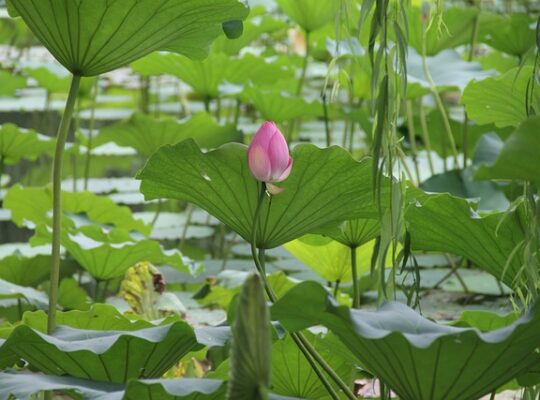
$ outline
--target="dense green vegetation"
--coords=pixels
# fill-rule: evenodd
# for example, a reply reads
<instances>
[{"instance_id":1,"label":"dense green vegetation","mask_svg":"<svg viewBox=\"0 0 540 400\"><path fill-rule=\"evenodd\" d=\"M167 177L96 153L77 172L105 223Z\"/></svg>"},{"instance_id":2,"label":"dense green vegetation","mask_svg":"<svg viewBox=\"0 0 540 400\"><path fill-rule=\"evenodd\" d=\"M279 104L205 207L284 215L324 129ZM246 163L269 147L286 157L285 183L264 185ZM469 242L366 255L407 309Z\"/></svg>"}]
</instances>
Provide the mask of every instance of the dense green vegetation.
<instances>
[{"instance_id":1,"label":"dense green vegetation","mask_svg":"<svg viewBox=\"0 0 540 400\"><path fill-rule=\"evenodd\" d=\"M408 400L540 399L540 121L540 4L534 1L296 0L163 0L6 0L0 22L0 399L229 399L233 400L398 398Z\"/></svg>"}]
</instances>

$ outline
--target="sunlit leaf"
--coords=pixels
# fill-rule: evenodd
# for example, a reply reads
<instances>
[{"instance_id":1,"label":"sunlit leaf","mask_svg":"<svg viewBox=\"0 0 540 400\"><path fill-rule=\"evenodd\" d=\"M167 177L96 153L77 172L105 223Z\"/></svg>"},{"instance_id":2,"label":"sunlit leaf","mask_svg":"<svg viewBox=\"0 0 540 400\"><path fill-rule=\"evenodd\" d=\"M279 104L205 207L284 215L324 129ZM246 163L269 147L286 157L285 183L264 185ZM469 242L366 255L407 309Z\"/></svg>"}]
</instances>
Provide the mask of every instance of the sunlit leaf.
<instances>
[{"instance_id":1,"label":"sunlit leaf","mask_svg":"<svg viewBox=\"0 0 540 400\"><path fill-rule=\"evenodd\" d=\"M281 9L295 22L304 30L310 32L319 29L334 19L338 10L339 2L327 1L329 2L321 2L317 0L276 0Z\"/></svg>"},{"instance_id":2,"label":"sunlit leaf","mask_svg":"<svg viewBox=\"0 0 540 400\"><path fill-rule=\"evenodd\" d=\"M484 334L474 329L440 325L424 318L403 304L393 302L385 304L377 312L353 310L337 305L322 286L313 282L305 282L295 287L272 307L272 317L278 320L289 330L300 330L314 325L323 324L336 334L364 366L387 384L404 400L440 399L444 398L474 400L504 384L525 370L536 361L534 351L540 344L540 339L536 333L540 326L540 308L536 307L511 326Z\"/></svg>"},{"instance_id":3,"label":"sunlit leaf","mask_svg":"<svg viewBox=\"0 0 540 400\"><path fill-rule=\"evenodd\" d=\"M21 76L17 76L12 73L7 71L1 70L0 73L0 96L13 96L18 89L22 89L26 87L26 78Z\"/></svg>"},{"instance_id":4,"label":"sunlit leaf","mask_svg":"<svg viewBox=\"0 0 540 400\"><path fill-rule=\"evenodd\" d=\"M294 164L291 174L282 185L284 192L272 198L270 208L268 197L262 207L257 243L259 247L272 248L308 233L345 220L362 217L375 218L378 214L371 188L371 178L370 161L357 162L342 148L335 147L320 149L312 145L297 145L292 153ZM173 146L165 146L152 156L137 178L142 180L141 190L147 199L162 198L173 198L192 202L212 214L238 233L246 240L250 241L258 193L258 184L249 171L247 160L247 146L239 144L229 144L207 153L202 153L192 139Z\"/></svg>"}]
</instances>

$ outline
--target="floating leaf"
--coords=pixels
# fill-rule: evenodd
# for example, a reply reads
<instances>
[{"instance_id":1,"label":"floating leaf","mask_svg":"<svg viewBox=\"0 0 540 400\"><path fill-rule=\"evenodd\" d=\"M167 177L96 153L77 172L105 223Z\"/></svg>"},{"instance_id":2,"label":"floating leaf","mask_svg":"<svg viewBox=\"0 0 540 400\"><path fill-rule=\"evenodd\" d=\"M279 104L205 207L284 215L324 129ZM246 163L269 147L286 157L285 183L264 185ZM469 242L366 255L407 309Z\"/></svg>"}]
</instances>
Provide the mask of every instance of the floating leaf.
<instances>
[{"instance_id":1,"label":"floating leaf","mask_svg":"<svg viewBox=\"0 0 540 400\"><path fill-rule=\"evenodd\" d=\"M12 10L22 17L32 31L60 63L75 75L94 76L115 69L157 50L173 50L191 57L204 57L206 46L221 33L221 24L227 21L244 19L247 14L247 7L236 0L208 0L193 2L179 2L172 0L157 0L150 3L130 0L121 3L104 0L82 0L75 2L68 0L44 0L27 2L27 0L8 0Z\"/></svg>"},{"instance_id":2,"label":"floating leaf","mask_svg":"<svg viewBox=\"0 0 540 400\"><path fill-rule=\"evenodd\" d=\"M516 279L520 274L522 262L522 252L518 252L510 257L523 239L522 224L519 210L506 213L502 212L481 216L475 211L467 201L445 194L437 195L421 195L414 198L406 211L406 219L411 237L411 245L413 250L436 251L447 252L465 257L509 286L514 288L517 283Z\"/></svg>"},{"instance_id":3,"label":"floating leaf","mask_svg":"<svg viewBox=\"0 0 540 400\"><path fill-rule=\"evenodd\" d=\"M461 101L464 104L469 117L479 124L487 124L494 123L497 127L516 126L528 118L526 103L528 81L532 72L532 67L526 66L521 69L515 68L498 77L488 78L481 81L474 81L470 82L464 91ZM540 93L536 86L535 93ZM538 105L533 105L532 106L538 109Z\"/></svg>"},{"instance_id":4,"label":"floating leaf","mask_svg":"<svg viewBox=\"0 0 540 400\"><path fill-rule=\"evenodd\" d=\"M271 329L268 310L264 293L264 288L258 275L254 274L249 276L243 286L238 302L235 321L232 327L232 337L230 359L231 369L228 390L228 398L242 400L262 400L268 397L267 393L270 387L271 361Z\"/></svg>"},{"instance_id":5,"label":"floating leaf","mask_svg":"<svg viewBox=\"0 0 540 400\"><path fill-rule=\"evenodd\" d=\"M284 192L272 198L270 208L268 198L262 206L257 243L259 247L272 248L324 227L352 218L377 218L378 212L372 195L370 162L366 160L357 163L344 149L337 147L320 149L312 145L303 144L295 147L292 154L294 165L290 176L282 185ZM239 144L228 144L208 153L202 153L192 139L173 146L164 146L150 158L143 170L137 176L142 181L141 190L146 199L171 198L192 202L209 212L239 234L246 240L250 242L256 204L259 192L258 184L249 171L247 160L247 146Z\"/></svg>"},{"instance_id":6,"label":"floating leaf","mask_svg":"<svg viewBox=\"0 0 540 400\"><path fill-rule=\"evenodd\" d=\"M0 126L0 156L6 164L17 164L21 159L34 160L39 156L43 154L51 154L55 145L55 141L43 135L38 134L34 131L21 129L15 125L7 123Z\"/></svg>"},{"instance_id":7,"label":"floating leaf","mask_svg":"<svg viewBox=\"0 0 540 400\"><path fill-rule=\"evenodd\" d=\"M424 318L405 305L393 302L385 304L377 312L353 310L337 305L322 286L313 282L305 282L298 285L272 307L272 317L278 320L289 330L295 331L319 324L325 325L340 339L366 368L377 376L404 400L443 399L475 400L499 387L524 371L536 361L535 350L540 344L537 332L540 327L540 307L536 308L509 327L487 333L480 333L477 329L450 327L438 324Z\"/></svg>"},{"instance_id":8,"label":"floating leaf","mask_svg":"<svg viewBox=\"0 0 540 400\"><path fill-rule=\"evenodd\" d=\"M511 136L507 139L494 163L487 166L481 166L474 177L481 179L514 179L534 182L540 184L540 170L538 167L538 159L540 152L540 117L536 116L523 122Z\"/></svg>"},{"instance_id":9,"label":"floating leaf","mask_svg":"<svg viewBox=\"0 0 540 400\"><path fill-rule=\"evenodd\" d=\"M95 140L95 146L111 141L121 146L133 147L139 154L150 156L162 146L168 144L175 144L188 138L193 138L202 148L214 148L231 141L241 141L242 134L231 125L221 126L208 113L199 113L182 122L178 122L171 118L156 119L140 113L136 113L129 120L116 123L103 128Z\"/></svg>"}]
</instances>

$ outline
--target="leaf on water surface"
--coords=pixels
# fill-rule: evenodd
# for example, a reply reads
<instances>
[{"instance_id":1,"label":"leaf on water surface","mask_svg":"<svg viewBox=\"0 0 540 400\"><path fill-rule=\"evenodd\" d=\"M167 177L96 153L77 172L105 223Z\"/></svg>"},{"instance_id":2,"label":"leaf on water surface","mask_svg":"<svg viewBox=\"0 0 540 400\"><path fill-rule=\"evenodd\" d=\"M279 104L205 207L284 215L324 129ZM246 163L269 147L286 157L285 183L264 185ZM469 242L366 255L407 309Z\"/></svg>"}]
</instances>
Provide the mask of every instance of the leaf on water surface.
<instances>
[{"instance_id":1,"label":"leaf on water surface","mask_svg":"<svg viewBox=\"0 0 540 400\"><path fill-rule=\"evenodd\" d=\"M540 165L538 161L540 153L540 117L536 116L524 121L504 143L495 161L489 165L484 165L479 168L475 176L478 179L500 179L530 181L540 184Z\"/></svg>"},{"instance_id":2,"label":"leaf on water surface","mask_svg":"<svg viewBox=\"0 0 540 400\"><path fill-rule=\"evenodd\" d=\"M249 9L238 0L199 0L193 1L157 0L150 1L128 0L120 2L110 2L106 0L80 0L76 2L69 0L9 0L10 11L20 15L32 31L57 60L72 73L84 76L94 76L115 69L157 50L171 50L193 57L200 58L206 56L206 49L212 41L223 32L221 24L228 21L245 19Z\"/></svg>"},{"instance_id":3,"label":"leaf on water surface","mask_svg":"<svg viewBox=\"0 0 540 400\"><path fill-rule=\"evenodd\" d=\"M297 331L314 325L323 324L339 338L368 370L378 376L404 400L447 399L474 400L499 387L524 371L537 360L533 351L540 345L540 338L537 333L540 328L540 307L536 307L512 325L502 329L482 334L477 329L451 327L438 324L424 318L403 304L392 302L384 304L377 312L353 310L337 305L325 289L319 283L305 282L296 286L272 307L272 317L280 321L288 330Z\"/></svg>"},{"instance_id":4,"label":"leaf on water surface","mask_svg":"<svg viewBox=\"0 0 540 400\"><path fill-rule=\"evenodd\" d=\"M480 268L488 272L512 288L519 283L518 279L523 262L522 253L518 251L514 256L509 259L515 249L523 240L522 222L519 207L517 211L491 213L485 216L480 216L467 201L447 194L441 194L431 195L421 194L416 197L413 193L410 204L407 208L405 217L411 237L412 250L435 251L447 252L465 257L470 260Z\"/></svg>"},{"instance_id":5,"label":"leaf on water surface","mask_svg":"<svg viewBox=\"0 0 540 400\"><path fill-rule=\"evenodd\" d=\"M159 149L162 145L175 144L189 138L193 138L201 148L214 148L228 142L242 140L242 134L232 125L221 126L208 114L203 112L196 114L184 121L179 122L172 118L156 119L141 113L135 113L129 120L118 122L101 129L99 134L95 139L94 143L96 147L111 141L121 146L128 146L134 148L140 155L149 156Z\"/></svg>"},{"instance_id":6,"label":"leaf on water surface","mask_svg":"<svg viewBox=\"0 0 540 400\"><path fill-rule=\"evenodd\" d=\"M55 140L43 135L39 134L32 130L28 130L22 129L11 123L7 123L0 126L0 156L6 164L17 164L21 159L34 160L41 155L46 154L52 154L55 146Z\"/></svg>"},{"instance_id":7,"label":"leaf on water surface","mask_svg":"<svg viewBox=\"0 0 540 400\"><path fill-rule=\"evenodd\" d=\"M294 164L291 175L279 186L285 188L284 192L270 199L266 198L262 208L256 245L263 248L273 248L311 232L352 218L377 218L378 212L371 187L371 164L368 160L356 161L343 149L335 146L322 150L313 145L303 144L295 147L292 153ZM193 140L187 140L172 146L164 146L150 158L143 170L136 177L142 181L141 190L147 200L159 198L172 198L192 202L216 217L248 241L251 241L253 220L259 190L257 182L249 170L247 160L247 146L240 144L228 144L207 153L202 153ZM383 190L382 197L387 195Z\"/></svg>"},{"instance_id":8,"label":"leaf on water surface","mask_svg":"<svg viewBox=\"0 0 540 400\"><path fill-rule=\"evenodd\" d=\"M488 78L481 81L471 81L464 90L461 102L464 106L470 118L480 125L493 123L498 127L517 126L528 118L526 103L526 98L528 81L531 76L532 70L532 66L525 66L522 68L513 68L501 76ZM530 105L537 111L540 111L538 103ZM535 98L540 94L540 90L535 85Z\"/></svg>"}]
</instances>

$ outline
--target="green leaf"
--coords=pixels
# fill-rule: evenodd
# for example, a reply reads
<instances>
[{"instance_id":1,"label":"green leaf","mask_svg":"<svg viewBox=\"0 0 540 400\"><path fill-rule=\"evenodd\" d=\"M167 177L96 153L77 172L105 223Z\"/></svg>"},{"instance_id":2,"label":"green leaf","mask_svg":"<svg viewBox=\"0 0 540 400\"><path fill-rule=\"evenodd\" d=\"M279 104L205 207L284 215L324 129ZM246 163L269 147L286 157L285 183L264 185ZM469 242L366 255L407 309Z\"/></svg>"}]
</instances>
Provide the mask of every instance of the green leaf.
<instances>
[{"instance_id":1,"label":"green leaf","mask_svg":"<svg viewBox=\"0 0 540 400\"><path fill-rule=\"evenodd\" d=\"M468 169L452 170L441 174L437 174L432 176L420 185L421 189L430 192L442 193L446 192L458 197L469 199L479 199L478 206L479 210L484 211L497 210L502 211L507 209L510 204L508 200L503 193L494 182L473 181L473 170L469 167Z\"/></svg>"},{"instance_id":2,"label":"green leaf","mask_svg":"<svg viewBox=\"0 0 540 400\"><path fill-rule=\"evenodd\" d=\"M380 222L376 219L356 219L347 221L340 227L339 231L330 231L324 234L345 245L351 247L359 247L376 238L380 232Z\"/></svg>"},{"instance_id":3,"label":"green leaf","mask_svg":"<svg viewBox=\"0 0 540 400\"><path fill-rule=\"evenodd\" d=\"M19 76L15 75L12 73L7 71L1 70L0 73L0 96L13 96L18 89L22 89L26 88L26 78Z\"/></svg>"},{"instance_id":4,"label":"green leaf","mask_svg":"<svg viewBox=\"0 0 540 400\"><path fill-rule=\"evenodd\" d=\"M280 186L285 189L283 193L273 197L269 206L270 199L266 198L261 211L257 244L260 248L272 248L324 227L352 218L376 218L378 213L371 187L371 172L369 160L355 161L344 149L337 147L320 149L312 145L303 144L295 147L292 153L294 164L290 177ZM247 146L239 144L228 144L208 153L202 153L193 140L188 140L173 146L164 146L150 158L143 170L137 176L141 181L141 190L146 199L171 198L192 202L209 212L239 234L247 241L251 240L253 221L259 191L257 182L249 170L247 160Z\"/></svg>"},{"instance_id":5,"label":"green leaf","mask_svg":"<svg viewBox=\"0 0 540 400\"><path fill-rule=\"evenodd\" d=\"M327 1L329 2L321 2L317 0L277 0L277 3L284 12L305 31L310 32L321 28L329 22L333 21L339 8L339 2Z\"/></svg>"},{"instance_id":6,"label":"green leaf","mask_svg":"<svg viewBox=\"0 0 540 400\"><path fill-rule=\"evenodd\" d=\"M95 140L96 147L107 142L112 141L121 146L128 146L134 148L140 155L149 156L162 146L168 144L175 144L188 138L193 138L202 148L213 148L231 141L241 141L242 134L231 125L221 126L208 113L199 113L180 123L171 118L156 119L140 113L135 113L129 120L116 123L101 129Z\"/></svg>"},{"instance_id":7,"label":"green leaf","mask_svg":"<svg viewBox=\"0 0 540 400\"><path fill-rule=\"evenodd\" d=\"M91 307L91 303L86 291L80 287L76 280L72 278L64 279L60 282L58 304L65 309L70 309L87 310Z\"/></svg>"},{"instance_id":8,"label":"green leaf","mask_svg":"<svg viewBox=\"0 0 540 400\"><path fill-rule=\"evenodd\" d=\"M0 353L11 351L27 361L34 367L47 374L56 375L68 375L92 380L121 383L133 378L158 378L187 353L202 348L197 342L194 330L185 322L176 322L172 324L133 331L106 331L86 330L63 327L57 328L52 336L45 335L25 325L17 326L0 349Z\"/></svg>"},{"instance_id":9,"label":"green leaf","mask_svg":"<svg viewBox=\"0 0 540 400\"><path fill-rule=\"evenodd\" d=\"M433 56L445 49L449 49L469 43L471 39L475 17L480 13L476 8L451 7L444 10L442 15L443 27L439 28L437 23L432 24L426 34L426 56ZM421 7L405 7L407 16L409 36L409 45L419 52L422 52L422 38L424 29L424 24L422 20L423 11Z\"/></svg>"},{"instance_id":10,"label":"green leaf","mask_svg":"<svg viewBox=\"0 0 540 400\"><path fill-rule=\"evenodd\" d=\"M232 327L231 359L230 363L231 367L228 391L228 399L243 400L258 400L267 399L271 375L271 329L268 310L264 293L264 289L259 275L253 274L246 279L238 301L235 321Z\"/></svg>"},{"instance_id":11,"label":"green leaf","mask_svg":"<svg viewBox=\"0 0 540 400\"><path fill-rule=\"evenodd\" d=\"M192 60L182 55L174 54L153 53L146 57L133 63L132 67L134 71L146 76L153 75L169 74L175 76L190 86L199 95L206 98L218 98L221 93L220 85L227 83L244 84L251 82L255 84L271 84L278 80L292 77L292 71L277 63L271 63L262 58L248 53L240 58L233 58L221 53L212 53L204 60L200 61Z\"/></svg>"},{"instance_id":12,"label":"green leaf","mask_svg":"<svg viewBox=\"0 0 540 400\"><path fill-rule=\"evenodd\" d=\"M506 15L499 15L491 13L483 13L482 19L488 19L490 23L481 23L481 28L479 37L480 41L487 44L496 49L515 56L522 57L535 45L535 31L533 27L535 20L530 15L517 13L513 13Z\"/></svg>"},{"instance_id":13,"label":"green leaf","mask_svg":"<svg viewBox=\"0 0 540 400\"><path fill-rule=\"evenodd\" d=\"M514 254L514 250L523 240L522 223L519 210L508 212L491 213L485 216L480 216L467 201L446 194L413 196L411 203L407 208L405 217L411 237L411 245L413 250L435 251L447 252L465 257L470 260L480 268L488 272L512 288L516 286L523 262L523 254L519 251Z\"/></svg>"},{"instance_id":14,"label":"green leaf","mask_svg":"<svg viewBox=\"0 0 540 400\"><path fill-rule=\"evenodd\" d=\"M0 279L22 286L28 286L35 287L48 278L50 271L50 246L31 247L28 243L20 244L9 243L0 245Z\"/></svg>"},{"instance_id":15,"label":"green leaf","mask_svg":"<svg viewBox=\"0 0 540 400\"><path fill-rule=\"evenodd\" d=\"M331 282L347 282L351 281L352 266L351 265L351 251L350 247L339 242L319 235L314 235L310 234L285 244L284 247L296 258L313 270L326 281ZM372 242L356 248L357 258L357 268L360 275L369 271L371 263L371 255L374 243Z\"/></svg>"},{"instance_id":16,"label":"green leaf","mask_svg":"<svg viewBox=\"0 0 540 400\"><path fill-rule=\"evenodd\" d=\"M497 127L516 126L528 118L526 103L528 81L532 72L532 67L526 66L520 69L515 68L498 77L488 78L481 81L473 81L468 84L463 93L461 100L470 118L479 124L487 124L494 123ZM540 112L538 104L532 104L533 108ZM537 96L540 94L538 87L536 86L535 92Z\"/></svg>"},{"instance_id":17,"label":"green leaf","mask_svg":"<svg viewBox=\"0 0 540 400\"><path fill-rule=\"evenodd\" d=\"M110 198L93 194L88 192L80 192L74 193L62 192L62 206L64 214L64 223L70 226L74 226L77 215L85 216L95 223L112 226L130 231L137 231L148 234L151 227L138 220L134 219L129 208L116 205ZM29 221L36 225L43 224L51 224L52 196L51 190L47 187L29 187L25 188L20 185L15 185L9 189L5 196L3 206L11 211L13 221L19 226L26 226Z\"/></svg>"},{"instance_id":18,"label":"green leaf","mask_svg":"<svg viewBox=\"0 0 540 400\"><path fill-rule=\"evenodd\" d=\"M295 287L272 307L272 317L278 320L289 330L300 330L314 325L323 324L336 334L363 365L393 389L402 400L444 399L475 400L497 388L521 373L536 361L534 351L540 344L537 332L540 327L540 307L536 308L509 327L483 334L477 330L440 325L424 318L403 304L393 302L385 304L377 312L353 310L337 305L322 286L313 282L305 282Z\"/></svg>"},{"instance_id":19,"label":"green leaf","mask_svg":"<svg viewBox=\"0 0 540 400\"><path fill-rule=\"evenodd\" d=\"M19 286L9 282L0 279L0 299L17 299L24 300L33 305L39 308L46 309L48 305L48 298L46 294L35 289L30 287Z\"/></svg>"},{"instance_id":20,"label":"green leaf","mask_svg":"<svg viewBox=\"0 0 540 400\"><path fill-rule=\"evenodd\" d=\"M235 21L229 21L225 22L222 24L223 30L225 34L228 39L236 39L242 36L243 32L243 22L238 20L233 20Z\"/></svg>"},{"instance_id":21,"label":"green leaf","mask_svg":"<svg viewBox=\"0 0 540 400\"><path fill-rule=\"evenodd\" d=\"M221 31L221 24L227 21L244 19L247 14L247 7L236 0L207 0L183 2L172 0L158 0L150 2L131 0L120 2L112 2L105 0L80 0L76 2L69 0L9 0L11 6L24 20L32 31L43 44L64 67L74 74L84 76L94 76L123 66L154 51L171 49L192 57L204 56L206 47Z\"/></svg>"},{"instance_id":22,"label":"green leaf","mask_svg":"<svg viewBox=\"0 0 540 400\"><path fill-rule=\"evenodd\" d=\"M256 89L252 87L246 87L240 97L244 102L253 104L253 105L265 120L274 121L278 123L301 117L307 118L310 117L323 116L323 111L322 104L317 101L308 102L301 97L294 96L281 92Z\"/></svg>"},{"instance_id":23,"label":"green leaf","mask_svg":"<svg viewBox=\"0 0 540 400\"><path fill-rule=\"evenodd\" d=\"M481 166L478 170L475 176L478 179L514 179L534 182L540 185L540 171L538 167L538 157L540 153L540 117L536 116L523 122L516 130L506 141L494 163L487 166Z\"/></svg>"},{"instance_id":24,"label":"green leaf","mask_svg":"<svg viewBox=\"0 0 540 400\"><path fill-rule=\"evenodd\" d=\"M452 323L453 326L464 327L469 327L476 328L483 332L499 329L506 327L518 320L519 316L516 312L510 313L505 315L501 315L491 312L480 310L464 310L458 320Z\"/></svg>"},{"instance_id":25,"label":"green leaf","mask_svg":"<svg viewBox=\"0 0 540 400\"><path fill-rule=\"evenodd\" d=\"M153 240L135 240L127 231L119 229L112 229L106 232L96 225L89 225L72 232L66 231L62 232L61 244L74 259L97 280L107 280L123 276L129 268L139 262L146 261L158 265L166 264L188 274L195 274L201 271L201 265L193 263L182 255L179 250L164 250L158 242ZM38 226L36 240L50 242L50 231L45 226Z\"/></svg>"},{"instance_id":26,"label":"green leaf","mask_svg":"<svg viewBox=\"0 0 540 400\"><path fill-rule=\"evenodd\" d=\"M51 69L44 66L40 66L42 67L32 68L30 67L24 68L24 72L35 80L36 80L39 86L43 88L50 93L68 93L71 80L67 72L62 68L61 72L65 72L67 73L60 75L52 71Z\"/></svg>"},{"instance_id":27,"label":"green leaf","mask_svg":"<svg viewBox=\"0 0 540 400\"><path fill-rule=\"evenodd\" d=\"M32 130L24 130L17 127L16 125L8 123L0 126L0 158L3 158L5 163L10 164L17 164L21 159L34 160L39 156L43 154L50 154L54 150L55 142L53 139L39 134Z\"/></svg>"}]
</instances>

